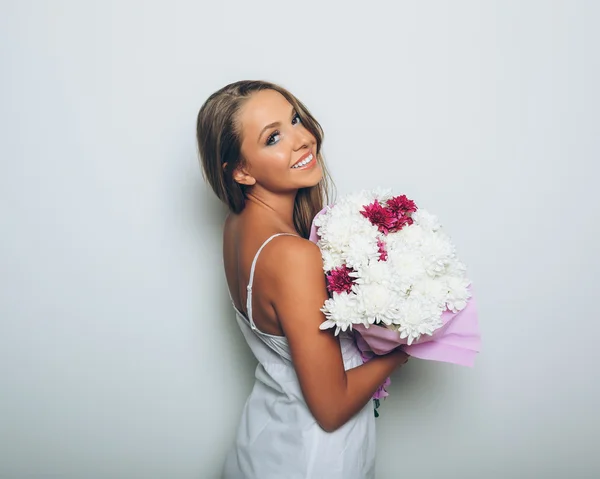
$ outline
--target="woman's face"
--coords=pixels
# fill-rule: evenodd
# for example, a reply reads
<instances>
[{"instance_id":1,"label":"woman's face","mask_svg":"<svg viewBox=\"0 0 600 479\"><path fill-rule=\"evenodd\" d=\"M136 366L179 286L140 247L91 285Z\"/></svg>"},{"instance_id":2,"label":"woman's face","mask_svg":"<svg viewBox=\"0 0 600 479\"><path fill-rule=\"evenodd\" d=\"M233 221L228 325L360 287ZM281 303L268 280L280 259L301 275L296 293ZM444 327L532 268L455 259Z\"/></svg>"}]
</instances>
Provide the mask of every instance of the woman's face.
<instances>
[{"instance_id":1,"label":"woman's face","mask_svg":"<svg viewBox=\"0 0 600 479\"><path fill-rule=\"evenodd\" d=\"M256 92L246 101L240 111L238 119L240 123L242 135L241 152L246 161L246 167L234 174L237 182L252 185L259 185L266 190L277 193L288 192L318 184L322 177L322 170L317 161L316 139L302 124L292 105L277 91L268 89Z\"/></svg>"}]
</instances>

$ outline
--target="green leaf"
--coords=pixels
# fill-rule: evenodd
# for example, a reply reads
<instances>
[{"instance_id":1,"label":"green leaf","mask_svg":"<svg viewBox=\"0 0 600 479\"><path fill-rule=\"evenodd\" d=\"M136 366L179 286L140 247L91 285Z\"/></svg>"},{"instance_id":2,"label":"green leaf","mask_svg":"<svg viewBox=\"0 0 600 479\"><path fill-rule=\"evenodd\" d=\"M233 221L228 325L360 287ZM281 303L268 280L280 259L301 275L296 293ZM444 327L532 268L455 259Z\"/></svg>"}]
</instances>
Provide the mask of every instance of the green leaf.
<instances>
[{"instance_id":1,"label":"green leaf","mask_svg":"<svg viewBox=\"0 0 600 479\"><path fill-rule=\"evenodd\" d=\"M380 406L380 402L379 399L374 399L374 414L376 418L380 416L377 410Z\"/></svg>"}]
</instances>

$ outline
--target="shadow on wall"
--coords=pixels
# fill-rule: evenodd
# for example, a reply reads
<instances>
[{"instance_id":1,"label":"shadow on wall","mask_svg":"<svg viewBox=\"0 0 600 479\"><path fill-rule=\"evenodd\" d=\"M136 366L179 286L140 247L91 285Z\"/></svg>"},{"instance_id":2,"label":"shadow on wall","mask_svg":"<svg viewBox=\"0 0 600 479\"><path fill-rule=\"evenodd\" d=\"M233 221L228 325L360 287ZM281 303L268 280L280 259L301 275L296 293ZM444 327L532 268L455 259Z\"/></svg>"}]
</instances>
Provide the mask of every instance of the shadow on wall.
<instances>
[{"instance_id":1,"label":"shadow on wall","mask_svg":"<svg viewBox=\"0 0 600 479\"><path fill-rule=\"evenodd\" d=\"M392 384L388 387L389 397L382 401L380 412L385 415L386 409L395 416L399 416L408 422L414 422L429 416L428 410L432 413L438 411L441 406L445 411L449 407L448 400L453 396L455 376L452 372L471 371L473 369L441 362L411 358L406 365L395 371L391 376ZM419 405L417 409L403 408L402 404Z\"/></svg>"},{"instance_id":2,"label":"shadow on wall","mask_svg":"<svg viewBox=\"0 0 600 479\"><path fill-rule=\"evenodd\" d=\"M248 380L248 388L252 384L256 361L238 326L228 293L222 259L222 244L223 224L228 213L228 207L218 199L208 184L207 185L199 172L190 182L186 183L188 203L192 206L192 212L189 216L193 225L191 229L196 245L195 249L200 257L198 263L212 269L203 273L210 286L209 290L213 292L213 297L207 291L198 291L202 303L211 306L200 306L201 310L218 316L214 318L202 318L200 329L206 328L206 321L218 321L218 327L213 328L208 336L204 330L199 333L216 341L220 344L225 344L228 350L222 353L237 367L236 375ZM206 260L206 255L210 255L210 261ZM247 370L239 372L239 367Z\"/></svg>"}]
</instances>

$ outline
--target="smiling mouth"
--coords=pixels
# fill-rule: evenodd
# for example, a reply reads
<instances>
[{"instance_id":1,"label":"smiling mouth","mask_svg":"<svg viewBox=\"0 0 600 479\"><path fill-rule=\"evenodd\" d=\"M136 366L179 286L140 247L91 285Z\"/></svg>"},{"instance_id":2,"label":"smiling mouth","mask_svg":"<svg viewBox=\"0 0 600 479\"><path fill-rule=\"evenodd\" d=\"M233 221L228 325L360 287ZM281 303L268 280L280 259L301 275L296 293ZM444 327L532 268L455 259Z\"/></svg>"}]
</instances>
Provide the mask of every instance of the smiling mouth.
<instances>
[{"instance_id":1,"label":"smiling mouth","mask_svg":"<svg viewBox=\"0 0 600 479\"><path fill-rule=\"evenodd\" d=\"M291 168L294 169L300 168L307 165L312 161L313 161L314 157L312 153L311 153L303 159L304 160L299 161L292 166Z\"/></svg>"}]
</instances>

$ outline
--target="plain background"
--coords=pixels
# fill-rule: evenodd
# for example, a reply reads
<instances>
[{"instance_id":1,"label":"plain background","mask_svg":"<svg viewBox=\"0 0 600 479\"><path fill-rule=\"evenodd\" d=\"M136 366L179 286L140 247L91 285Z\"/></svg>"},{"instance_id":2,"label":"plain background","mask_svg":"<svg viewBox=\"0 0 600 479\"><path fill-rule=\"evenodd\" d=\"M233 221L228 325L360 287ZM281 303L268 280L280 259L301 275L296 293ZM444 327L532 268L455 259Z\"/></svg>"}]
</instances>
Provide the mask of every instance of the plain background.
<instances>
[{"instance_id":1,"label":"plain background","mask_svg":"<svg viewBox=\"0 0 600 479\"><path fill-rule=\"evenodd\" d=\"M217 478L252 383L255 363L234 320L223 277L220 238L225 211L202 181L194 136L197 111L208 95L227 83L241 79L266 79L287 87L303 101L325 128L324 152L341 194L359 188L392 187L438 215L454 240L475 284L484 345L474 369L415 360L394 375L390 398L383 403L378 424L377 478L590 478L599 476L599 315L595 305L600 273L598 180L599 170L600 3L593 1L279 2L33 1L2 0L0 10L0 478L144 479Z\"/></svg>"}]
</instances>

